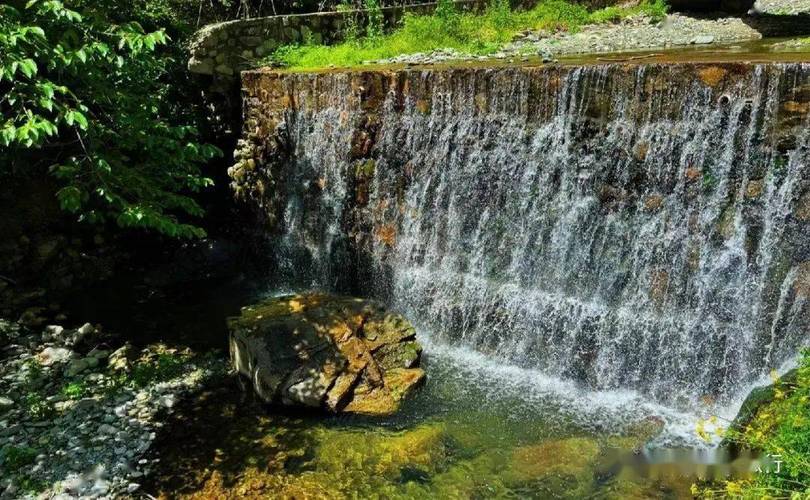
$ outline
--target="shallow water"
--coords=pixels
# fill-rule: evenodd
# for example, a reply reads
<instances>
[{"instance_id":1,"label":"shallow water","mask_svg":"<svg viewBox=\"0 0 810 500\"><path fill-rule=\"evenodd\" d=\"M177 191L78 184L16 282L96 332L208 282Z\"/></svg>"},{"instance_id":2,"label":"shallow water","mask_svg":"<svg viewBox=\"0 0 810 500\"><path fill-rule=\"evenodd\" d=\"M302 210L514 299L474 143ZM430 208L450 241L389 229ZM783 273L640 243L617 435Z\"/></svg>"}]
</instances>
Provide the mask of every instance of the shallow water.
<instances>
[{"instance_id":1,"label":"shallow water","mask_svg":"<svg viewBox=\"0 0 810 500\"><path fill-rule=\"evenodd\" d=\"M591 391L533 370L495 361L478 352L434 342L432 333L421 329L418 335L426 349L423 364L429 375L427 384L394 416L382 419L293 413L263 406L229 379L182 407L158 437L157 452L161 464L145 489L153 495L198 497L397 498L559 497L564 498L685 498L697 478L744 474L752 465L743 457L707 448L693 433L696 416L662 407L631 391ZM266 293L245 280L163 291L118 287L117 295L108 290L87 301L95 305L95 319L144 342L163 341L219 349L225 345L225 317ZM645 447L650 416L666 422L663 433ZM126 307L129 311L128 321L108 323Z\"/></svg>"},{"instance_id":2,"label":"shallow water","mask_svg":"<svg viewBox=\"0 0 810 500\"><path fill-rule=\"evenodd\" d=\"M690 417L649 403L633 392L588 392L533 371L494 363L473 352L465 352L431 343L428 334L420 333L426 348L424 365L429 375L428 384L393 417L380 419L345 416L330 417L284 412L266 407L237 389L232 381L207 393L184 408L160 438L158 448L162 466L146 491L167 496L217 497L378 498L477 498L481 497L562 498L690 498L689 487L700 478L719 478L731 473L739 477L753 466L748 458L708 449L696 441L693 448L667 446L676 440L685 445L683 427L693 422ZM668 421L666 429L651 445L644 446L649 430L645 425L651 415Z\"/></svg>"},{"instance_id":3,"label":"shallow water","mask_svg":"<svg viewBox=\"0 0 810 500\"><path fill-rule=\"evenodd\" d=\"M422 327L417 334L425 349L423 363L428 375L427 384L392 417L323 416L267 407L239 388L232 378L184 405L159 435L155 451L161 462L144 491L162 497L231 498L295 497L300 498L475 498L505 497L534 498L691 498L689 487L700 479L748 475L758 462L733 450L717 449L698 439L695 430L698 415L665 407L634 391L592 391L571 382L489 357L485 353L440 342L434 333ZM159 341L225 351L227 331L225 317L238 313L239 307L282 292L267 292L249 280L229 280L160 290L117 284L83 298L90 319L144 343ZM656 427L650 423L664 422L663 431L648 442Z\"/></svg>"}]
</instances>

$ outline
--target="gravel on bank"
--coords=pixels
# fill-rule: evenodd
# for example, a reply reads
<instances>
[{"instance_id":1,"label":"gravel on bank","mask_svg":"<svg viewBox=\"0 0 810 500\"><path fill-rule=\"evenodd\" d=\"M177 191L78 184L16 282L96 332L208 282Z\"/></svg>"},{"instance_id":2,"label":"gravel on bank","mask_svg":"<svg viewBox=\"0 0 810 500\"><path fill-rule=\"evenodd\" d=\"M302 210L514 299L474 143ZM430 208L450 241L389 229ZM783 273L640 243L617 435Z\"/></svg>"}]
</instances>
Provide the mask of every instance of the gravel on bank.
<instances>
[{"instance_id":1,"label":"gravel on bank","mask_svg":"<svg viewBox=\"0 0 810 500\"><path fill-rule=\"evenodd\" d=\"M755 7L757 11L779 15L792 15L802 13L810 13L810 1L806 0L757 0Z\"/></svg>"},{"instance_id":2,"label":"gravel on bank","mask_svg":"<svg viewBox=\"0 0 810 500\"><path fill-rule=\"evenodd\" d=\"M482 56L475 56L448 49L425 53L404 55L389 59L369 62L376 64L433 64L453 60L516 59L539 55L546 61L560 56L591 53L605 53L682 47L720 45L744 42L761 39L762 35L738 17L725 17L719 18L699 17L675 13L666 16L665 20L657 21L642 15L630 17L616 24L606 24L590 25L575 33L565 32L551 32L540 30L527 30L493 54Z\"/></svg>"},{"instance_id":3,"label":"gravel on bank","mask_svg":"<svg viewBox=\"0 0 810 500\"><path fill-rule=\"evenodd\" d=\"M164 418L172 412L180 399L202 387L209 380L225 373L227 363L213 356L201 356L155 344L139 351L127 345L109 351L100 339L97 329L88 324L74 330L50 325L40 332L29 331L17 324L0 319L0 473L0 498L110 498L138 492L141 479L156 466L147 453Z\"/></svg>"}]
</instances>

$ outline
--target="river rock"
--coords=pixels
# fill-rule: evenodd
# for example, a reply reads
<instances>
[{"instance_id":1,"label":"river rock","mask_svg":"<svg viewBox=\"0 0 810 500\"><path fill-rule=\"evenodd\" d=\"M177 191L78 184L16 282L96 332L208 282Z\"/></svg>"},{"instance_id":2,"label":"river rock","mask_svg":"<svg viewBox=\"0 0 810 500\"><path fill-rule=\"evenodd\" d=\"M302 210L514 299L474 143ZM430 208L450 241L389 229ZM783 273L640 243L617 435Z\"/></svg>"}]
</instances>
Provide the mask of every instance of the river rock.
<instances>
[{"instance_id":1,"label":"river rock","mask_svg":"<svg viewBox=\"0 0 810 500\"><path fill-rule=\"evenodd\" d=\"M40 352L37 356L38 361L45 366L50 366L55 363L59 363L67 361L73 356L73 352L69 349L58 347L47 347Z\"/></svg>"},{"instance_id":2,"label":"river rock","mask_svg":"<svg viewBox=\"0 0 810 500\"><path fill-rule=\"evenodd\" d=\"M344 412L375 415L386 415L395 412L403 399L424 381L424 371L418 367L422 350L415 339L416 331L402 315L389 312L375 302L357 298L319 294L306 294L274 298L243 309L240 316L229 319L231 360L238 373L249 378L257 394L266 402L288 406L319 408L332 412Z\"/></svg>"}]
</instances>

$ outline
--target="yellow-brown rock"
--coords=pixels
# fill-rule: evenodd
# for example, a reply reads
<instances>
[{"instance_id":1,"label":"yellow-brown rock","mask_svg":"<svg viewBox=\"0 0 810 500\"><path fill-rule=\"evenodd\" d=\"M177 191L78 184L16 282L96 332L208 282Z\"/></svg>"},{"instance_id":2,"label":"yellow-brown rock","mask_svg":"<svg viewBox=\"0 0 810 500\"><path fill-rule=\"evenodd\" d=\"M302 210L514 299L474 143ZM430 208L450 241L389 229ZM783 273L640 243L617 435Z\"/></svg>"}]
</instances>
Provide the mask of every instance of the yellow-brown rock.
<instances>
[{"instance_id":1,"label":"yellow-brown rock","mask_svg":"<svg viewBox=\"0 0 810 500\"><path fill-rule=\"evenodd\" d=\"M319 294L307 294L274 298L243 309L240 316L229 319L231 359L238 373L248 377L258 395L267 402L285 405L321 408L331 412L348 412L375 415L386 415L395 412L403 400L424 381L425 375L419 364L421 348L415 339L415 329L404 317L387 311L378 303L357 298Z\"/></svg>"}]
</instances>

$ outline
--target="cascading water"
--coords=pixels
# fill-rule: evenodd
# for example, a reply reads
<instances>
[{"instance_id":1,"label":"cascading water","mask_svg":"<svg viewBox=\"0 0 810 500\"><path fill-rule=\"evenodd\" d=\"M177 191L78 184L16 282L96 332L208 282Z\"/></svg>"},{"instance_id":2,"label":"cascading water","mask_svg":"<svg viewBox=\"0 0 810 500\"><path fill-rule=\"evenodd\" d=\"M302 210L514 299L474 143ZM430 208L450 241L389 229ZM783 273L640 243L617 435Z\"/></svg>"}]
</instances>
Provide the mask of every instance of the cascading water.
<instances>
[{"instance_id":1,"label":"cascading water","mask_svg":"<svg viewBox=\"0 0 810 500\"><path fill-rule=\"evenodd\" d=\"M255 192L256 175L273 185L274 199L264 204L280 234L280 265L299 275L304 268L315 271L308 278L327 287L353 282L360 292L385 298L444 342L471 347L493 358L583 382L593 389L633 388L668 403L689 405L700 399L727 402L753 380L792 357L810 338L810 64L663 65L601 65L572 68L478 68L283 75L260 73L246 75L247 130L261 129L254 142L276 133L282 147L256 153L265 163L258 173L232 171L238 190Z\"/></svg>"}]
</instances>

